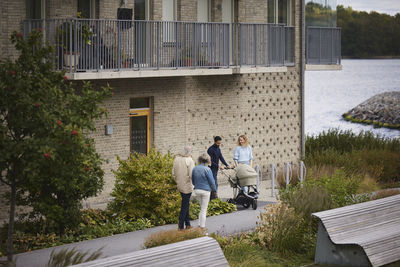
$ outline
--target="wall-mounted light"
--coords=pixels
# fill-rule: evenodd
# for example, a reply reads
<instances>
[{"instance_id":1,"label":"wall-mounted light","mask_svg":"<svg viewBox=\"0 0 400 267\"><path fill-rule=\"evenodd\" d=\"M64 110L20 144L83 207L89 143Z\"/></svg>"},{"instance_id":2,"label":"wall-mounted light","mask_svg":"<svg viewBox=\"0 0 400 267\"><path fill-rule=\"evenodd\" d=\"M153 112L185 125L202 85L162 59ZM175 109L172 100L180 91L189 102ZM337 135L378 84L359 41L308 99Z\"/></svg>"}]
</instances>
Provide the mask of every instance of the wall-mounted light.
<instances>
[{"instance_id":1,"label":"wall-mounted light","mask_svg":"<svg viewBox=\"0 0 400 267\"><path fill-rule=\"evenodd\" d=\"M106 124L105 127L105 135L112 135L113 133L113 125L109 124Z\"/></svg>"}]
</instances>

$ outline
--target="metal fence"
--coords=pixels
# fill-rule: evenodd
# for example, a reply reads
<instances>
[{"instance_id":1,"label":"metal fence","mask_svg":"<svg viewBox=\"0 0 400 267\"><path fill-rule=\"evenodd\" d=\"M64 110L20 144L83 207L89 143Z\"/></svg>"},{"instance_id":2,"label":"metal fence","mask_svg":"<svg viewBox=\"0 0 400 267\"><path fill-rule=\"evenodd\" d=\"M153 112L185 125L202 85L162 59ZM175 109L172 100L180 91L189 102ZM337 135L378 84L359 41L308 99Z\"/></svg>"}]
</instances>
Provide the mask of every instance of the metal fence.
<instances>
[{"instance_id":1,"label":"metal fence","mask_svg":"<svg viewBox=\"0 0 400 267\"><path fill-rule=\"evenodd\" d=\"M341 63L341 28L321 27L307 27L306 38L306 60L307 64L317 64L340 65Z\"/></svg>"},{"instance_id":2,"label":"metal fence","mask_svg":"<svg viewBox=\"0 0 400 267\"><path fill-rule=\"evenodd\" d=\"M233 48L232 51L233 65L240 66L281 66L294 64L294 27L286 27L283 25L273 24L232 23Z\"/></svg>"},{"instance_id":3,"label":"metal fence","mask_svg":"<svg viewBox=\"0 0 400 267\"><path fill-rule=\"evenodd\" d=\"M55 48L55 66L59 69L65 69L69 72L130 69L137 70L141 69L184 68L227 68L231 66L281 66L294 64L294 28L276 24L213 23L154 21L102 20L80 19L49 19L45 20L24 20L24 32L25 36L34 29L40 28L43 32L45 41Z\"/></svg>"}]
</instances>

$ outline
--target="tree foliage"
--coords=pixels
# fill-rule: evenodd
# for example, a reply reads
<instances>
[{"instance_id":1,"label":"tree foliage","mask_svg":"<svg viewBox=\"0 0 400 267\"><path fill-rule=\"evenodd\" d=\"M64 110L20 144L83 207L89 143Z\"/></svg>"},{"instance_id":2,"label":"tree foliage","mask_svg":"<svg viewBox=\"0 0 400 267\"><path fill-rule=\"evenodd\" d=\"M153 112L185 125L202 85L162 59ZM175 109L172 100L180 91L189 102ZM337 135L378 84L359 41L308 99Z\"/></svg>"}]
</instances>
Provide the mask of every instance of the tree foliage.
<instances>
[{"instance_id":1,"label":"tree foliage","mask_svg":"<svg viewBox=\"0 0 400 267\"><path fill-rule=\"evenodd\" d=\"M362 58L380 56L400 56L400 13L398 13L394 16L378 13L373 11L369 13L361 11L356 11L349 7L346 8L341 5L337 6L337 26L342 28L342 55L345 56L357 58Z\"/></svg>"},{"instance_id":2,"label":"tree foliage","mask_svg":"<svg viewBox=\"0 0 400 267\"><path fill-rule=\"evenodd\" d=\"M53 48L43 44L41 30L34 31L25 38L19 33L13 32L11 39L20 55L15 61L8 59L0 62L0 162L1 182L15 189L16 205L28 205L33 208L31 215L36 216L43 216L57 228L60 234L65 227L76 225L80 216L81 200L95 195L103 188L103 174L100 155L96 153L93 139L86 134L95 129L94 121L105 114L105 109L100 107L100 103L111 94L109 86L95 91L89 82L78 85L69 81L63 72L56 72L53 67ZM8 195L9 199L13 202L13 196Z\"/></svg>"}]
</instances>

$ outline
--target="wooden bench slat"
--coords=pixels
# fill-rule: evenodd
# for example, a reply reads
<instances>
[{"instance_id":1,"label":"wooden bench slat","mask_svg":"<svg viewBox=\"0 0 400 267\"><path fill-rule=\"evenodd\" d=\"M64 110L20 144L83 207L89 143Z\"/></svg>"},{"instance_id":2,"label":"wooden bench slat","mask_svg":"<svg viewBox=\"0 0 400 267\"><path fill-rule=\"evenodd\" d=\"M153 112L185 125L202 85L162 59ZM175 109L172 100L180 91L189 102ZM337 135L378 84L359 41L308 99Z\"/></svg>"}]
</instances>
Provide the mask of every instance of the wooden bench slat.
<instances>
[{"instance_id":1,"label":"wooden bench slat","mask_svg":"<svg viewBox=\"0 0 400 267\"><path fill-rule=\"evenodd\" d=\"M160 267L187 266L206 266L225 267L229 265L218 243L214 239L207 237L203 237L194 239L157 247L105 258L76 265L76 267L93 267L116 266L120 267L125 266L156 266Z\"/></svg>"}]
</instances>

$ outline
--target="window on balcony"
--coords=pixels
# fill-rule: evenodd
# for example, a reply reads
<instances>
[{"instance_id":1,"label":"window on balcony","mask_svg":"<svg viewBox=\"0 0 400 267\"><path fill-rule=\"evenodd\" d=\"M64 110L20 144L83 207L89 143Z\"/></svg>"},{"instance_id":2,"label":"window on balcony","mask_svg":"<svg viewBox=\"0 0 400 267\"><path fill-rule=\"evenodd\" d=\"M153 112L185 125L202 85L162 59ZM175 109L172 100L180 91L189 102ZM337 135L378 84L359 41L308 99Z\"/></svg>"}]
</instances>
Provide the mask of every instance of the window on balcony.
<instances>
[{"instance_id":1,"label":"window on balcony","mask_svg":"<svg viewBox=\"0 0 400 267\"><path fill-rule=\"evenodd\" d=\"M267 0L268 16L268 23L280 24L284 24L290 26L294 25L293 24L293 0Z\"/></svg>"},{"instance_id":2,"label":"window on balcony","mask_svg":"<svg viewBox=\"0 0 400 267\"><path fill-rule=\"evenodd\" d=\"M134 20L147 20L149 17L149 5L148 0L135 0L134 3Z\"/></svg>"},{"instance_id":3,"label":"window on balcony","mask_svg":"<svg viewBox=\"0 0 400 267\"><path fill-rule=\"evenodd\" d=\"M42 10L42 0L26 0L26 15L27 19L42 19L41 8Z\"/></svg>"},{"instance_id":4,"label":"window on balcony","mask_svg":"<svg viewBox=\"0 0 400 267\"><path fill-rule=\"evenodd\" d=\"M208 0L198 0L197 13L197 21L200 22L209 22L210 20L210 16L211 10L210 1Z\"/></svg>"},{"instance_id":5,"label":"window on balcony","mask_svg":"<svg viewBox=\"0 0 400 267\"><path fill-rule=\"evenodd\" d=\"M176 28L174 23L171 22L176 21L177 21L177 5L176 0L163 0L162 3L162 21L166 21L163 25L163 42L166 43L171 43L171 45L175 43L176 41Z\"/></svg>"}]
</instances>

